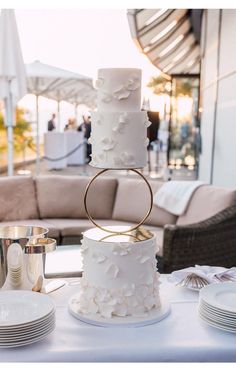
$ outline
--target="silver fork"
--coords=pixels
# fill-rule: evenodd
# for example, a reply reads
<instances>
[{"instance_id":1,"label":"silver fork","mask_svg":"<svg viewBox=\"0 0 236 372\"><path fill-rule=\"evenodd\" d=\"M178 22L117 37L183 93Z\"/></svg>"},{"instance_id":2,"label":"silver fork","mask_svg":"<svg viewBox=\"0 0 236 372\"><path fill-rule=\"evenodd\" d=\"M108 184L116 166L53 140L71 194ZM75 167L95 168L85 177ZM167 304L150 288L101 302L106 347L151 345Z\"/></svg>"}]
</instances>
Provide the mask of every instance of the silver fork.
<instances>
[{"instance_id":1,"label":"silver fork","mask_svg":"<svg viewBox=\"0 0 236 372\"><path fill-rule=\"evenodd\" d=\"M188 275L184 278L178 283L175 285L179 286L186 287L190 284L193 289L199 289L199 290L205 286L209 284L209 282L205 279L193 273Z\"/></svg>"},{"instance_id":2,"label":"silver fork","mask_svg":"<svg viewBox=\"0 0 236 372\"><path fill-rule=\"evenodd\" d=\"M236 282L236 278L231 275L226 273L226 274L221 275L217 275L217 273L215 276L217 279L218 280L221 282L229 281L230 282Z\"/></svg>"}]
</instances>

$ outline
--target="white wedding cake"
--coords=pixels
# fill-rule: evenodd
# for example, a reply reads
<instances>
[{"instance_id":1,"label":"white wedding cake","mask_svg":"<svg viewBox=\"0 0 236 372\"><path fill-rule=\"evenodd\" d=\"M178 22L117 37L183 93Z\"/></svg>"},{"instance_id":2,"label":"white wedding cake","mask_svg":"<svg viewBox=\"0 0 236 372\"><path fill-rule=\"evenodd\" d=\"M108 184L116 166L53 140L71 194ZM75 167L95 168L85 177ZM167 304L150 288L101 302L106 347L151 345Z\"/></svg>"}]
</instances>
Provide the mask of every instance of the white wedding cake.
<instances>
[{"instance_id":1,"label":"white wedding cake","mask_svg":"<svg viewBox=\"0 0 236 372\"><path fill-rule=\"evenodd\" d=\"M150 124L146 112L141 110L141 70L130 68L110 68L108 69L102 69L98 70L98 79L96 80L97 96L97 112L93 112L91 116L91 136L89 140L92 146L92 161L89 163L94 167L100 168L119 169L142 168L146 166L147 162L147 146L149 142L147 135L147 128Z\"/></svg>"},{"instance_id":2,"label":"white wedding cake","mask_svg":"<svg viewBox=\"0 0 236 372\"><path fill-rule=\"evenodd\" d=\"M73 309L73 314L79 314L86 318L97 316L103 319L110 319L114 321L118 319L144 317L148 318L152 311L161 308L156 256L156 238L154 234L143 228L133 229L123 226L107 226L105 230L95 227L84 232L81 250L83 261L83 272L81 282L81 290L78 297L73 298L71 305ZM98 73L97 87L98 91L98 112L92 114L92 133L91 137L92 149L92 160L91 164L95 167L116 169L121 168L127 169L145 167L147 155L147 132L148 120L145 112L140 111L141 83L141 70L135 69L101 69Z\"/></svg>"},{"instance_id":3,"label":"white wedding cake","mask_svg":"<svg viewBox=\"0 0 236 372\"><path fill-rule=\"evenodd\" d=\"M97 228L93 228L84 232L81 250L83 261L83 275L81 281L81 294L77 306L77 311L84 315L98 314L105 318L133 316L148 316L148 313L151 309L160 307L159 286L159 274L156 267L157 262L155 257L156 249L156 240L154 235L145 229L136 230L132 238L130 234L118 235L107 233ZM124 226L111 226L107 229L114 229L118 231L124 230Z\"/></svg>"}]
</instances>

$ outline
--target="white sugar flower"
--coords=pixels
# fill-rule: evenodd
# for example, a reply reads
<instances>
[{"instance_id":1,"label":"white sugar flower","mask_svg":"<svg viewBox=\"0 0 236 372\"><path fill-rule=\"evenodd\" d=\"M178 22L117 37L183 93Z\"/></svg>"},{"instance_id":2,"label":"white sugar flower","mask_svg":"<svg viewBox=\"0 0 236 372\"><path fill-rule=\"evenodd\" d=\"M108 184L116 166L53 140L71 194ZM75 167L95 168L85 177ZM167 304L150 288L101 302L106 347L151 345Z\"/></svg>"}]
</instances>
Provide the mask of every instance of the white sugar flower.
<instances>
[{"instance_id":1,"label":"white sugar flower","mask_svg":"<svg viewBox=\"0 0 236 372\"><path fill-rule=\"evenodd\" d=\"M130 285L126 284L123 288L123 295L126 297L132 296L134 294L135 290L135 285L133 284Z\"/></svg>"},{"instance_id":2,"label":"white sugar flower","mask_svg":"<svg viewBox=\"0 0 236 372\"><path fill-rule=\"evenodd\" d=\"M102 145L103 145L102 149L104 150L102 151L109 151L113 149L115 147L116 143L114 140L107 137L105 139L104 137L101 141Z\"/></svg>"},{"instance_id":3,"label":"white sugar flower","mask_svg":"<svg viewBox=\"0 0 236 372\"><path fill-rule=\"evenodd\" d=\"M104 79L102 78L97 78L99 79L95 80L94 85L95 89L98 89L102 87L104 83Z\"/></svg>"},{"instance_id":4,"label":"white sugar flower","mask_svg":"<svg viewBox=\"0 0 236 372\"><path fill-rule=\"evenodd\" d=\"M127 83L126 85L126 89L130 91L134 91L138 89L140 86L140 82L138 77L137 76L133 76L129 78Z\"/></svg>"},{"instance_id":5,"label":"white sugar flower","mask_svg":"<svg viewBox=\"0 0 236 372\"><path fill-rule=\"evenodd\" d=\"M101 263L105 261L107 258L107 257L100 253L95 252L92 254L92 258L98 263Z\"/></svg>"},{"instance_id":6,"label":"white sugar flower","mask_svg":"<svg viewBox=\"0 0 236 372\"><path fill-rule=\"evenodd\" d=\"M116 244L115 244L112 250L113 254L116 255L122 256L126 255L130 253L131 249L128 245L118 243Z\"/></svg>"},{"instance_id":7,"label":"white sugar flower","mask_svg":"<svg viewBox=\"0 0 236 372\"><path fill-rule=\"evenodd\" d=\"M119 272L119 270L118 266L114 264L110 264L105 271L108 276L112 278L116 278Z\"/></svg>"},{"instance_id":8,"label":"white sugar flower","mask_svg":"<svg viewBox=\"0 0 236 372\"><path fill-rule=\"evenodd\" d=\"M122 85L122 87L118 89L115 92L114 90L113 97L119 100L126 99L130 96L130 92L125 88L127 87L123 87Z\"/></svg>"},{"instance_id":9,"label":"white sugar flower","mask_svg":"<svg viewBox=\"0 0 236 372\"><path fill-rule=\"evenodd\" d=\"M105 318L110 318L112 317L112 313L114 309L113 306L108 305L104 304L101 304L100 306L100 310L101 316L103 316Z\"/></svg>"}]
</instances>

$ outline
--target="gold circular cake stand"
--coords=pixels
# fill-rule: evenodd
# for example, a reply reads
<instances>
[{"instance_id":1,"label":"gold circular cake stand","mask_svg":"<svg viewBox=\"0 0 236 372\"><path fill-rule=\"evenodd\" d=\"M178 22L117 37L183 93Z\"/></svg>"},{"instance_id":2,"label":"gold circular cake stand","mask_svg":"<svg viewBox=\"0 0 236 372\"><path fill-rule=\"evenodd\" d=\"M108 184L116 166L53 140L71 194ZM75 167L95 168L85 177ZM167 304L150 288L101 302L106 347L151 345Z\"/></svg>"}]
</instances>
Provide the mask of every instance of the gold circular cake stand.
<instances>
[{"instance_id":1,"label":"gold circular cake stand","mask_svg":"<svg viewBox=\"0 0 236 372\"><path fill-rule=\"evenodd\" d=\"M135 169L128 169L131 171L139 175L145 182L147 186L150 193L150 206L148 211L144 217L139 223L132 227L126 230L122 231L116 231L108 229L99 225L92 217L88 209L87 202L88 192L91 185L95 180L97 178L104 173L111 170L112 169L104 169L100 171L91 179L91 180L87 186L85 191L84 198L84 206L88 217L93 224L100 229L106 232L119 235L121 234L128 233L139 228L145 221L147 219L151 212L153 204L153 195L151 187L147 180L142 173Z\"/></svg>"}]
</instances>

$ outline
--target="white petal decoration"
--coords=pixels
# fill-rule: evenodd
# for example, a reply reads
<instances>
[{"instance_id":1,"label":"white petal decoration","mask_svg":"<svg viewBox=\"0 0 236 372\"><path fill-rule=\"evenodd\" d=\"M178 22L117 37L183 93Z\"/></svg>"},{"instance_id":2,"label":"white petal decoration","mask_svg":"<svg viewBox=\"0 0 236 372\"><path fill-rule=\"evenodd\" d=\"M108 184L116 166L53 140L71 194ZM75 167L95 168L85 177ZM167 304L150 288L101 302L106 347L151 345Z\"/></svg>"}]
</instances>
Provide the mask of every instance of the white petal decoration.
<instances>
[{"instance_id":1,"label":"white petal decoration","mask_svg":"<svg viewBox=\"0 0 236 372\"><path fill-rule=\"evenodd\" d=\"M139 305L139 303L136 297L137 296L132 296L134 295L127 297L127 301L126 299L128 305L130 308L134 308Z\"/></svg>"},{"instance_id":2,"label":"white petal decoration","mask_svg":"<svg viewBox=\"0 0 236 372\"><path fill-rule=\"evenodd\" d=\"M80 249L82 254L86 252L88 250L88 246L83 242Z\"/></svg>"},{"instance_id":3,"label":"white petal decoration","mask_svg":"<svg viewBox=\"0 0 236 372\"><path fill-rule=\"evenodd\" d=\"M129 285L125 285L123 288L123 295L126 297L132 296L134 294L135 290L135 285L133 284Z\"/></svg>"},{"instance_id":4,"label":"white petal decoration","mask_svg":"<svg viewBox=\"0 0 236 372\"><path fill-rule=\"evenodd\" d=\"M92 254L92 258L98 263L101 263L105 261L106 261L107 257L100 253L95 252Z\"/></svg>"},{"instance_id":5,"label":"white petal decoration","mask_svg":"<svg viewBox=\"0 0 236 372\"><path fill-rule=\"evenodd\" d=\"M122 124L127 124L128 120L127 115L127 113L123 113L125 114L121 114L119 117L119 123Z\"/></svg>"},{"instance_id":6,"label":"white petal decoration","mask_svg":"<svg viewBox=\"0 0 236 372\"><path fill-rule=\"evenodd\" d=\"M119 157L115 156L113 157L114 165L117 166L123 166L124 165L122 159Z\"/></svg>"},{"instance_id":7,"label":"white petal decoration","mask_svg":"<svg viewBox=\"0 0 236 372\"><path fill-rule=\"evenodd\" d=\"M153 297L154 296L147 296L144 300L144 304L147 309L149 310L155 305L155 301Z\"/></svg>"},{"instance_id":8,"label":"white petal decoration","mask_svg":"<svg viewBox=\"0 0 236 372\"><path fill-rule=\"evenodd\" d=\"M88 313L92 314L96 314L98 312L99 308L97 304L92 301L90 301L88 305Z\"/></svg>"},{"instance_id":9,"label":"white petal decoration","mask_svg":"<svg viewBox=\"0 0 236 372\"><path fill-rule=\"evenodd\" d=\"M112 101L113 100L113 96L111 94L107 93L104 93L103 91L103 97L101 99L104 103L108 103Z\"/></svg>"},{"instance_id":10,"label":"white petal decoration","mask_svg":"<svg viewBox=\"0 0 236 372\"><path fill-rule=\"evenodd\" d=\"M94 85L95 89L98 89L102 87L104 83L104 79L102 78L97 78L99 79L95 80Z\"/></svg>"},{"instance_id":11,"label":"white petal decoration","mask_svg":"<svg viewBox=\"0 0 236 372\"><path fill-rule=\"evenodd\" d=\"M121 154L121 158L123 161L124 165L130 166L135 164L135 159L133 155L129 153L125 152L124 152L122 153Z\"/></svg>"},{"instance_id":12,"label":"white petal decoration","mask_svg":"<svg viewBox=\"0 0 236 372\"><path fill-rule=\"evenodd\" d=\"M113 306L102 304L100 307L100 311L101 315L105 318L110 318L112 317L113 307Z\"/></svg>"},{"instance_id":13,"label":"white petal decoration","mask_svg":"<svg viewBox=\"0 0 236 372\"><path fill-rule=\"evenodd\" d=\"M114 140L107 137L105 139L104 137L101 141L102 145L103 145L102 149L105 151L109 151L113 149L115 147L116 143Z\"/></svg>"},{"instance_id":14,"label":"white petal decoration","mask_svg":"<svg viewBox=\"0 0 236 372\"><path fill-rule=\"evenodd\" d=\"M117 304L117 302L116 298L112 298L110 299L105 303L112 306L113 306Z\"/></svg>"},{"instance_id":15,"label":"white petal decoration","mask_svg":"<svg viewBox=\"0 0 236 372\"><path fill-rule=\"evenodd\" d=\"M148 287L145 285L143 285L139 287L136 290L136 294L139 298L144 299L146 296L147 298L148 292Z\"/></svg>"},{"instance_id":16,"label":"white petal decoration","mask_svg":"<svg viewBox=\"0 0 236 372\"><path fill-rule=\"evenodd\" d=\"M112 250L113 254L116 255L122 256L126 255L130 253L131 249L129 246L130 245L122 245L118 243L116 244L114 244L114 246Z\"/></svg>"},{"instance_id":17,"label":"white petal decoration","mask_svg":"<svg viewBox=\"0 0 236 372\"><path fill-rule=\"evenodd\" d=\"M139 78L135 76L134 76L130 78L129 78L127 83L126 85L126 89L130 91L134 91L138 89L140 86Z\"/></svg>"},{"instance_id":18,"label":"white petal decoration","mask_svg":"<svg viewBox=\"0 0 236 372\"><path fill-rule=\"evenodd\" d=\"M142 256L139 261L141 264L142 264L148 261L149 259L150 261L150 256Z\"/></svg>"},{"instance_id":19,"label":"white petal decoration","mask_svg":"<svg viewBox=\"0 0 236 372\"><path fill-rule=\"evenodd\" d=\"M87 299L90 300L94 298L96 294L96 288L92 287L88 287L90 288L87 288L86 295Z\"/></svg>"},{"instance_id":20,"label":"white petal decoration","mask_svg":"<svg viewBox=\"0 0 236 372\"><path fill-rule=\"evenodd\" d=\"M107 289L100 288L99 290L98 288L95 298L95 300L100 303L101 302L105 302L105 301L108 297L108 293Z\"/></svg>"},{"instance_id":21,"label":"white petal decoration","mask_svg":"<svg viewBox=\"0 0 236 372\"><path fill-rule=\"evenodd\" d=\"M124 304L120 305L117 305L115 309L114 314L115 315L123 317L127 315L128 309L126 305Z\"/></svg>"},{"instance_id":22,"label":"white petal decoration","mask_svg":"<svg viewBox=\"0 0 236 372\"><path fill-rule=\"evenodd\" d=\"M110 264L105 271L108 276L112 278L116 278L119 272L119 270L118 266L114 264Z\"/></svg>"},{"instance_id":23,"label":"white petal decoration","mask_svg":"<svg viewBox=\"0 0 236 372\"><path fill-rule=\"evenodd\" d=\"M144 142L144 146L147 147L149 144L149 138L146 138Z\"/></svg>"},{"instance_id":24,"label":"white petal decoration","mask_svg":"<svg viewBox=\"0 0 236 372\"><path fill-rule=\"evenodd\" d=\"M130 91L128 91L125 87L121 87L121 88L115 91L114 90L113 97L119 100L126 99L130 96Z\"/></svg>"},{"instance_id":25,"label":"white petal decoration","mask_svg":"<svg viewBox=\"0 0 236 372\"><path fill-rule=\"evenodd\" d=\"M145 123L147 129L150 125L151 126L152 123L150 123L152 122L147 119Z\"/></svg>"}]
</instances>

